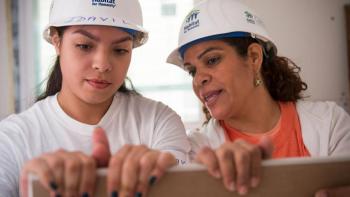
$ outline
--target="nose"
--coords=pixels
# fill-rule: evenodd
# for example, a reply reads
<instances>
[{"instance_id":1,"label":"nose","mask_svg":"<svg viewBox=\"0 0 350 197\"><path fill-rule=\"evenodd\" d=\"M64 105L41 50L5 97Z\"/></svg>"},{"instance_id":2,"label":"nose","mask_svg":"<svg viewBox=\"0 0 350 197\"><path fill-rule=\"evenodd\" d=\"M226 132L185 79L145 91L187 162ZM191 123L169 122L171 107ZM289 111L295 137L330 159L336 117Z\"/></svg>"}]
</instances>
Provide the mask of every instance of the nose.
<instances>
[{"instance_id":1,"label":"nose","mask_svg":"<svg viewBox=\"0 0 350 197\"><path fill-rule=\"evenodd\" d=\"M102 73L104 72L108 72L112 70L112 64L110 60L109 53L106 51L101 51L96 54L94 60L92 67L95 70Z\"/></svg>"},{"instance_id":2,"label":"nose","mask_svg":"<svg viewBox=\"0 0 350 197\"><path fill-rule=\"evenodd\" d=\"M210 73L203 71L201 71L197 70L193 80L194 81L194 85L199 87L202 86L203 86L209 83L211 79L211 77Z\"/></svg>"}]
</instances>

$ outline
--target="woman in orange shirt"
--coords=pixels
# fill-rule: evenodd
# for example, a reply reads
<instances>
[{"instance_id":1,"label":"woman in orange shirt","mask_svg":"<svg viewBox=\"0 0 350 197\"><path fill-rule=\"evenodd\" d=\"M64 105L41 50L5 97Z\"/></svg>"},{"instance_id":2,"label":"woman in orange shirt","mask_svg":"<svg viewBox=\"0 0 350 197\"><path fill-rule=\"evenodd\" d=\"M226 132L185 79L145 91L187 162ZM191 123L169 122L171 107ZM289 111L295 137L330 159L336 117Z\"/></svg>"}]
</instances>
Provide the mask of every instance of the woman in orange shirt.
<instances>
[{"instance_id":1,"label":"woman in orange shirt","mask_svg":"<svg viewBox=\"0 0 350 197\"><path fill-rule=\"evenodd\" d=\"M201 129L190 133L190 138L192 142L192 157L196 153L196 159L207 166L209 173L216 177L222 177L225 187L231 191L236 190L243 195L247 193L249 187L256 187L260 181L260 161L267 157L277 158L292 157L325 156L347 154L350 147L350 117L346 112L335 104L330 102L311 102L299 101L304 96L300 93L308 87L300 78L299 73L300 68L287 58L278 56L276 46L266 31L262 22L251 9L235 0L206 0L198 4L187 16L180 30L179 46L168 56L168 62L179 66L188 72L193 78L193 90L204 106L207 122ZM330 195L334 192L341 192L345 195L350 192L350 188L338 188L338 190L326 190L318 192L318 196L326 194Z\"/></svg>"},{"instance_id":2,"label":"woman in orange shirt","mask_svg":"<svg viewBox=\"0 0 350 197\"><path fill-rule=\"evenodd\" d=\"M134 48L141 46L147 41L148 33L142 26L143 22L141 6L138 0L99 1L77 0L52 0L48 27L44 31L44 37L55 49L57 56L48 79L46 89L35 104L20 114L14 114L0 121L0 196L23 197L30 195L28 175L32 173L38 177L42 186L53 196L81 196L86 197L97 196L95 188L97 167L106 167L106 190L109 196L145 196L148 190L163 174L166 169L173 165L186 163L190 146L180 117L164 104L145 98L127 86L127 72L129 68Z\"/></svg>"}]
</instances>

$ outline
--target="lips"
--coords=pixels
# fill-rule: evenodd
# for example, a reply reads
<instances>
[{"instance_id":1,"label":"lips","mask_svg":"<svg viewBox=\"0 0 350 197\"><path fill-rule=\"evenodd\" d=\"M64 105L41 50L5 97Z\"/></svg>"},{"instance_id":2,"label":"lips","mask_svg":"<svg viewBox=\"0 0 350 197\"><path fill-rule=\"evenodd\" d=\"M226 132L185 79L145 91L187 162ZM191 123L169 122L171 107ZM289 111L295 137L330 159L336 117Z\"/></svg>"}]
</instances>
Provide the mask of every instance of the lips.
<instances>
[{"instance_id":1,"label":"lips","mask_svg":"<svg viewBox=\"0 0 350 197\"><path fill-rule=\"evenodd\" d=\"M104 89L108 87L110 84L111 86L111 83L105 80L95 79L87 79L86 82L87 80L88 84L94 88L99 89Z\"/></svg>"},{"instance_id":2,"label":"lips","mask_svg":"<svg viewBox=\"0 0 350 197\"><path fill-rule=\"evenodd\" d=\"M219 97L222 91L223 90L217 90L213 91L210 91L202 94L202 96L201 96L207 106L213 105Z\"/></svg>"}]
</instances>

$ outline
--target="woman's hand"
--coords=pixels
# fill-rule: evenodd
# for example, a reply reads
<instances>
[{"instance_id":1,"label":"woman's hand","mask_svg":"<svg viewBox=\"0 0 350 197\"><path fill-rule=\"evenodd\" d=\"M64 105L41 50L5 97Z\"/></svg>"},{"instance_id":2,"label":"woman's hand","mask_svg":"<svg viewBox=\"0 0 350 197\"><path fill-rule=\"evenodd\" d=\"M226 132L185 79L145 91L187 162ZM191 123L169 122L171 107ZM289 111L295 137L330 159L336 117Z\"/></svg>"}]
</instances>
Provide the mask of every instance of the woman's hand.
<instances>
[{"instance_id":1,"label":"woman's hand","mask_svg":"<svg viewBox=\"0 0 350 197\"><path fill-rule=\"evenodd\" d=\"M315 194L315 197L349 197L350 195L350 186L342 186L344 187L339 187L323 189L319 191Z\"/></svg>"},{"instance_id":2,"label":"woman's hand","mask_svg":"<svg viewBox=\"0 0 350 197\"><path fill-rule=\"evenodd\" d=\"M35 159L28 161L24 166L21 175L21 192L24 197L28 197L27 190L28 192L27 178L29 173L33 173L38 176L41 184L54 196L93 196L95 187L96 177L96 167L108 167L107 178L107 190L111 196L145 196L150 186L163 175L166 170L177 163L175 157L169 153L150 149L143 145L124 145L118 152L111 156L108 140L102 128L96 128L92 137L93 148L92 152L92 156L88 156L80 152L69 152L62 150L45 154Z\"/></svg>"},{"instance_id":3,"label":"woman's hand","mask_svg":"<svg viewBox=\"0 0 350 197\"><path fill-rule=\"evenodd\" d=\"M261 142L257 146L241 140L237 140L233 142L229 142L225 143L215 150L213 150L207 147L202 149L196 156L196 161L203 164L207 167L209 173L216 178L221 178L225 186L229 191L233 191L237 190L239 194L244 195L248 192L249 187L256 187L260 183L261 169L261 160L272 156L273 146L271 140L268 138L262 138Z\"/></svg>"},{"instance_id":4,"label":"woman's hand","mask_svg":"<svg viewBox=\"0 0 350 197\"><path fill-rule=\"evenodd\" d=\"M143 145L125 145L115 154L112 157L109 163L107 178L108 186L108 191L112 197L123 196L135 196L140 197L146 195L149 187L153 185L155 181L160 179L166 170L170 167L176 164L176 159L172 154L155 150L150 149Z\"/></svg>"},{"instance_id":5,"label":"woman's hand","mask_svg":"<svg viewBox=\"0 0 350 197\"><path fill-rule=\"evenodd\" d=\"M41 184L54 196L93 196L96 179L96 167L106 167L110 158L110 151L107 138L102 128L99 127L94 130L92 138L93 151L91 157L80 152L69 152L62 149L52 153L47 153L26 163L22 169L20 185L21 185L21 192L24 197L28 197L28 174L31 173L36 174L39 178Z\"/></svg>"},{"instance_id":6,"label":"woman's hand","mask_svg":"<svg viewBox=\"0 0 350 197\"><path fill-rule=\"evenodd\" d=\"M28 174L33 173L37 175L41 184L51 193L51 196L93 196L96 178L96 163L94 159L80 152L68 152L64 150L59 150L52 153L48 153L27 162L22 169L21 176L21 191L23 196L27 197L28 185Z\"/></svg>"},{"instance_id":7,"label":"woman's hand","mask_svg":"<svg viewBox=\"0 0 350 197\"><path fill-rule=\"evenodd\" d=\"M146 196L149 186L153 185L156 180L159 180L166 170L177 163L174 156L172 154L150 149L143 145L124 145L118 152L111 156L108 141L103 130L101 129L96 129L93 136L93 156L97 162L99 167L108 167L107 176L107 190L110 196L114 197L119 196Z\"/></svg>"}]
</instances>

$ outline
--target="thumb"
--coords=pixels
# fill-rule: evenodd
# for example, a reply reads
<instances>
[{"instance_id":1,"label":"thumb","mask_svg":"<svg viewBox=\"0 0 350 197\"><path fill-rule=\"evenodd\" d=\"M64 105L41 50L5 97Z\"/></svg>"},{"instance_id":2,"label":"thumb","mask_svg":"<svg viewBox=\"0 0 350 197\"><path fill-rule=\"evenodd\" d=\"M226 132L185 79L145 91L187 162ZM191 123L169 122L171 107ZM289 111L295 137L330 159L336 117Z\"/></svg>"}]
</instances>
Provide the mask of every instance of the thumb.
<instances>
[{"instance_id":1,"label":"thumb","mask_svg":"<svg viewBox=\"0 0 350 197\"><path fill-rule=\"evenodd\" d=\"M268 159L272 157L272 154L274 150L274 146L272 141L270 137L266 136L263 136L260 140L259 144L258 144L262 152L262 158L264 159Z\"/></svg>"},{"instance_id":2,"label":"thumb","mask_svg":"<svg viewBox=\"0 0 350 197\"><path fill-rule=\"evenodd\" d=\"M109 143L106 135L104 131L101 127L96 127L93 133L92 140L92 156L95 160L97 164L97 167L107 167L108 165L109 160L111 156L110 148L109 147Z\"/></svg>"}]
</instances>

